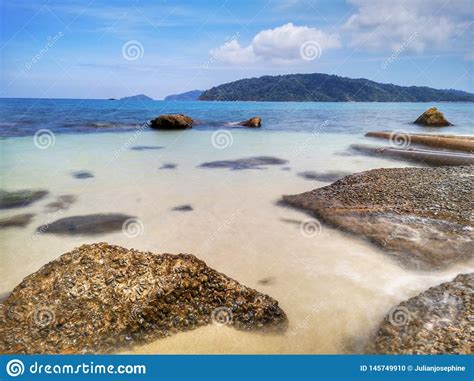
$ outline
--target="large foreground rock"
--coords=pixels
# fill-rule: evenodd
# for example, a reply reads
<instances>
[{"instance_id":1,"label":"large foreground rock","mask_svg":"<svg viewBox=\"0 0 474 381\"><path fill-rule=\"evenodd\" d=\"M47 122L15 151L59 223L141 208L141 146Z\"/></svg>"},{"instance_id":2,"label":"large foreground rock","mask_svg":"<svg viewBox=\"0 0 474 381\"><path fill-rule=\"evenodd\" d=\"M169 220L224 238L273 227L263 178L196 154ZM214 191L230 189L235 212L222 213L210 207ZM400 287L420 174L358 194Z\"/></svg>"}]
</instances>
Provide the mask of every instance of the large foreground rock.
<instances>
[{"instance_id":1,"label":"large foreground rock","mask_svg":"<svg viewBox=\"0 0 474 381\"><path fill-rule=\"evenodd\" d=\"M348 176L328 186L297 195L284 196L283 201L287 204L313 212L321 219L347 231L362 235L383 247L391 254L407 265L422 269L432 269L443 268L455 262L466 260L474 255L473 235L474 228L471 214L473 209L474 166L458 167L377 169Z\"/></svg>"},{"instance_id":2,"label":"large foreground rock","mask_svg":"<svg viewBox=\"0 0 474 381\"><path fill-rule=\"evenodd\" d=\"M244 286L207 266L204 262L191 255L156 254L99 243L79 247L42 267L39 271L27 277L19 284L2 304L2 319L0 323L0 353L96 353L113 351L121 347L148 342L182 331L190 330L214 321L244 330L268 329L279 330L286 328L287 318L274 299Z\"/></svg>"},{"instance_id":3,"label":"large foreground rock","mask_svg":"<svg viewBox=\"0 0 474 381\"><path fill-rule=\"evenodd\" d=\"M194 123L195 123L193 119L183 114L168 114L166 115L162 115L150 121L150 127L157 129L184 129L191 128Z\"/></svg>"},{"instance_id":4,"label":"large foreground rock","mask_svg":"<svg viewBox=\"0 0 474 381\"><path fill-rule=\"evenodd\" d=\"M392 309L382 322L374 340L369 346L367 351L372 353L401 354L472 354L472 329L474 321L473 297L474 289L474 273L457 276L454 280L429 289L419 295L404 302Z\"/></svg>"},{"instance_id":5,"label":"large foreground rock","mask_svg":"<svg viewBox=\"0 0 474 381\"><path fill-rule=\"evenodd\" d=\"M432 107L426 111L415 120L414 124L418 124L420 125L438 127L449 126L453 125L445 118L443 113L439 111L436 107Z\"/></svg>"}]
</instances>

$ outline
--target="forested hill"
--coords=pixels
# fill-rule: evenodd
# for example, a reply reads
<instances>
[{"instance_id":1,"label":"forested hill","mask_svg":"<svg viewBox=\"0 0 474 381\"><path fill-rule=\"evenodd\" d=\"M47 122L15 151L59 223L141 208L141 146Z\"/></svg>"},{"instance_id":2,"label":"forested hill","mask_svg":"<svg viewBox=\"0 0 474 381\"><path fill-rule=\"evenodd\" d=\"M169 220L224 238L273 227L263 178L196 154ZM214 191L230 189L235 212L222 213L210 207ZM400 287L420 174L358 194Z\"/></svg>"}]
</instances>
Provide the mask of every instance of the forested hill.
<instances>
[{"instance_id":1,"label":"forested hill","mask_svg":"<svg viewBox=\"0 0 474 381\"><path fill-rule=\"evenodd\" d=\"M203 92L198 100L229 101L308 101L331 102L418 102L441 101L474 101L474 94L458 90L440 90L427 87L409 86L401 86L379 83L365 79L354 79L332 75L316 73L312 74L294 74L244 79L220 85Z\"/></svg>"}]
</instances>

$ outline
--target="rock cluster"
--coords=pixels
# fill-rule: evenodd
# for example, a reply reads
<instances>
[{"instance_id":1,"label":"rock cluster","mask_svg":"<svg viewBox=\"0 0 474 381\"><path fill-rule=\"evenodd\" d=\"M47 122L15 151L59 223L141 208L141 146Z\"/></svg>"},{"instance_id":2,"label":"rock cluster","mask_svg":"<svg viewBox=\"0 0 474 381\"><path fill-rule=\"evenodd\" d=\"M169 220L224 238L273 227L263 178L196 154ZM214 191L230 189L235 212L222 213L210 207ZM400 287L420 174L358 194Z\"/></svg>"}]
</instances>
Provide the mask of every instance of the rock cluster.
<instances>
[{"instance_id":1,"label":"rock cluster","mask_svg":"<svg viewBox=\"0 0 474 381\"><path fill-rule=\"evenodd\" d=\"M432 107L427 110L414 121L414 124L418 124L420 125L437 127L450 126L452 125L445 117L443 113L439 111L436 107Z\"/></svg>"},{"instance_id":2,"label":"rock cluster","mask_svg":"<svg viewBox=\"0 0 474 381\"><path fill-rule=\"evenodd\" d=\"M0 353L98 353L111 352L123 347L152 341L178 332L190 330L213 322L224 324L243 330L266 329L279 332L287 327L287 318L275 299L247 287L208 267L204 262L189 254L155 254L110 245L105 242L79 247L44 266L39 270L25 278L1 304L0 335Z\"/></svg>"},{"instance_id":3,"label":"rock cluster","mask_svg":"<svg viewBox=\"0 0 474 381\"><path fill-rule=\"evenodd\" d=\"M186 129L191 128L195 122L192 118L187 116L183 114L165 114L167 115L162 115L150 121L150 127L156 129L166 129L170 130L177 129Z\"/></svg>"}]
</instances>

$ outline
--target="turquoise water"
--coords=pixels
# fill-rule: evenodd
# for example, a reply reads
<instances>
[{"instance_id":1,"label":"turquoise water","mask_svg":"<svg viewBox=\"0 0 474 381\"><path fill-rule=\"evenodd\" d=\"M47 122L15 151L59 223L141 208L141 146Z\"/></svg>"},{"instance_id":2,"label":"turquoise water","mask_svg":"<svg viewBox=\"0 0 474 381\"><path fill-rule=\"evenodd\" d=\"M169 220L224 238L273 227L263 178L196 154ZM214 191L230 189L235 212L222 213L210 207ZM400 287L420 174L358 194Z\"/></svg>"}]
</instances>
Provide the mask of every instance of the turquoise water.
<instances>
[{"instance_id":1,"label":"turquoise water","mask_svg":"<svg viewBox=\"0 0 474 381\"><path fill-rule=\"evenodd\" d=\"M467 134L472 132L473 124L474 103L322 103L300 102L178 102L152 101L147 102L131 101L45 99L0 99L0 137L6 137L32 135L39 129L49 129L55 133L120 132L133 130L147 121L161 114L168 113L184 113L201 122L195 129L206 130L224 126L229 122L241 121L257 115L263 119L262 131L288 131L311 132L318 125L325 123L325 132L338 132L359 134L370 131L384 129L405 129L415 132L432 132L432 130L410 124L424 111L435 104L455 126L446 131L450 133Z\"/></svg>"},{"instance_id":2,"label":"turquoise water","mask_svg":"<svg viewBox=\"0 0 474 381\"><path fill-rule=\"evenodd\" d=\"M41 108L34 105L35 100L2 100L2 137L0 144L0 189L44 189L50 192L47 197L27 207L0 211L0 219L26 213L34 215L28 227L0 229L0 294L7 293L25 277L46 263L82 244L100 241L157 253L192 253L214 268L248 286L277 298L290 319L287 334L273 336L236 331L227 327L208 326L135 348L133 352L148 353L340 353L361 351L388 310L400 302L459 274L473 271L474 263L460 264L439 272L419 272L401 267L381 250L362 239L325 225L314 235L302 234L302 224L309 216L299 211L281 207L277 203L283 194L295 194L330 184L326 181L310 181L298 175L306 171L352 173L383 167L404 167L412 164L376 157L352 156L347 151L351 144L369 142L363 135L367 129L402 129L410 131L430 130L417 127L408 123L430 105L416 104L344 104L153 102L127 105L112 101L40 101ZM137 235L121 231L95 236L59 236L35 233L38 227L64 217L87 215L94 213L123 213L138 218ZM202 121L201 125L187 131L158 131L133 127L162 112L182 112ZM270 156L286 162L244 170L199 167L204 162L240 159L255 156ZM469 133L472 113L471 104L441 104L441 108L456 126L440 130L444 133ZM67 209L50 213L45 206L64 195L73 195L77 200ZM260 114L264 122L261 129L238 128L228 124ZM72 175L78 171L90 171L94 177L79 180ZM54 131L40 139L33 136L41 127ZM174 207L189 204L194 209L189 212L172 211ZM25 113L21 123L17 123L19 108ZM109 127L93 128L90 123L100 123ZM137 146L147 146L155 149L133 150Z\"/></svg>"}]
</instances>

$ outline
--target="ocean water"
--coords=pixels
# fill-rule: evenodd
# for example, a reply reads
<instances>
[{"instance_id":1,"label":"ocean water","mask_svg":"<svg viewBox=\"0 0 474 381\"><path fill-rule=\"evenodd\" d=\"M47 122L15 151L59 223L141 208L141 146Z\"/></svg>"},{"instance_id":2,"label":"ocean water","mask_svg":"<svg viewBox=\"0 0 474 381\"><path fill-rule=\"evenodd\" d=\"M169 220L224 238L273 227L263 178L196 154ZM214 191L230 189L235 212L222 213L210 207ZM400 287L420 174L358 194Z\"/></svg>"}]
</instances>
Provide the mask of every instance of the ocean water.
<instances>
[{"instance_id":1,"label":"ocean water","mask_svg":"<svg viewBox=\"0 0 474 381\"><path fill-rule=\"evenodd\" d=\"M363 134L371 130L403 130L429 133L434 131L409 124L431 104L282 103L155 102L139 103L92 100L0 100L1 110L0 171L1 189L44 189L50 191L47 197L27 207L1 211L1 219L27 212L35 215L27 227L0 229L0 293L6 294L26 276L60 255L82 244L101 241L158 253L192 253L214 268L246 285L276 298L289 317L289 330L283 335L240 332L228 327L211 325L134 348L134 353L337 353L360 352L389 310L401 301L464 272L474 271L474 263L459 264L442 271L422 272L405 268L365 240L324 225L318 234L302 234L301 223L310 218L307 214L277 205L282 195L299 193L330 184L322 181L310 181L297 174L305 171L353 173L375 168L413 166L404 162L349 154L350 144L370 142ZM59 236L35 233L37 227L63 217L111 212L128 214L139 219L138 233L131 235L120 231L99 236ZM183 112L201 121L195 129L183 131L156 131L139 127L148 119L166 112ZM435 132L471 134L473 105L444 103L437 105L455 125ZM254 156L270 156L286 160L285 164L269 165L254 169L201 168L199 164L219 160L230 160ZM73 195L78 199L67 210L48 212L44 207L62 195ZM237 128L233 123L256 115L263 117L262 129ZM90 171L94 177L80 180L72 175L77 171ZM187 204L193 206L190 212L172 211L174 207ZM51 130L43 138L33 135L40 129ZM157 149L133 150L137 146L161 147Z\"/></svg>"}]
</instances>

